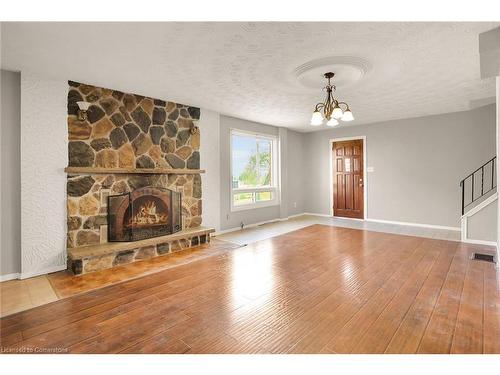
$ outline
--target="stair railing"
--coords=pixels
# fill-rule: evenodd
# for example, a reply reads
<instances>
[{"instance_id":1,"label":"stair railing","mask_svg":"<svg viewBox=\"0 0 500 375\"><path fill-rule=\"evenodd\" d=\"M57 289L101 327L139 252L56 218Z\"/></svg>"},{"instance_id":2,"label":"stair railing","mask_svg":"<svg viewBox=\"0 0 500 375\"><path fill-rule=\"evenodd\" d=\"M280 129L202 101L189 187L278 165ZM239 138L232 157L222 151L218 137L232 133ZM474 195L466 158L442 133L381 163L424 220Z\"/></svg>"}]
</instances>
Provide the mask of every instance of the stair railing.
<instances>
[{"instance_id":1,"label":"stair railing","mask_svg":"<svg viewBox=\"0 0 500 375\"><path fill-rule=\"evenodd\" d=\"M461 211L463 216L465 213L465 209L473 203L489 192L496 188L497 184L496 185L495 170L496 156L495 156L480 167L471 173L460 181L462 206ZM475 185L478 178L481 178L480 194L476 194L478 193ZM471 187L470 192L470 200L466 196L465 191L467 186L469 182ZM491 180L485 187L485 173L491 174Z\"/></svg>"}]
</instances>

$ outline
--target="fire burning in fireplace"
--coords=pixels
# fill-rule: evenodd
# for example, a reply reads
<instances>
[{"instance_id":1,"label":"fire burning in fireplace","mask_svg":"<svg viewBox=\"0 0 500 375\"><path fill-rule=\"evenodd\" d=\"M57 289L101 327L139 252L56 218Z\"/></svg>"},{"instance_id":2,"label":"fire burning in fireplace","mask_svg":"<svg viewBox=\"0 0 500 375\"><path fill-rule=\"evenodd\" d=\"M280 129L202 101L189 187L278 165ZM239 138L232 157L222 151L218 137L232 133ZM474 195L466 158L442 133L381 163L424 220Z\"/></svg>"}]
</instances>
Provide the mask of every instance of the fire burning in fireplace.
<instances>
[{"instance_id":1,"label":"fire burning in fireplace","mask_svg":"<svg viewBox=\"0 0 500 375\"><path fill-rule=\"evenodd\" d=\"M159 211L155 202L151 200L140 206L137 213L131 217L126 226L145 226L163 224L167 223L168 219L168 216L166 212L157 212Z\"/></svg>"},{"instance_id":2,"label":"fire burning in fireplace","mask_svg":"<svg viewBox=\"0 0 500 375\"><path fill-rule=\"evenodd\" d=\"M112 242L117 241L133 241L166 235L180 231L182 228L181 212L182 208L182 198L181 193L167 189L151 187L144 187L125 194L108 196L108 241Z\"/></svg>"}]
</instances>

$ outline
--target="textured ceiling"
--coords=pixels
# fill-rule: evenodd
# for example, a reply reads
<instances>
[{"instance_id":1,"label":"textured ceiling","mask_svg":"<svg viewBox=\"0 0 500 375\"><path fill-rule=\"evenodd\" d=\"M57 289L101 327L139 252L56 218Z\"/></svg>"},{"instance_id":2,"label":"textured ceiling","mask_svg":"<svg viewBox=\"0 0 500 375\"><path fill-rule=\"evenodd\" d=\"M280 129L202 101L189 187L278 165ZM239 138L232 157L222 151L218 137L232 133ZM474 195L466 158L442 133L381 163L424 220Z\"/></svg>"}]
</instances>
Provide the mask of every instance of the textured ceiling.
<instances>
[{"instance_id":1,"label":"textured ceiling","mask_svg":"<svg viewBox=\"0 0 500 375\"><path fill-rule=\"evenodd\" d=\"M352 125L470 109L472 103L487 102L494 94L494 80L480 80L478 44L478 34L499 26L492 23L2 23L2 68L10 70L28 70L48 75L175 101L210 109L239 118L306 131L314 130L308 124L314 104L323 99L323 81L319 75L317 92L299 83L295 69L310 61L331 56L355 57L367 62L370 68L358 81L337 90L338 97L349 103L356 118Z\"/></svg>"}]
</instances>

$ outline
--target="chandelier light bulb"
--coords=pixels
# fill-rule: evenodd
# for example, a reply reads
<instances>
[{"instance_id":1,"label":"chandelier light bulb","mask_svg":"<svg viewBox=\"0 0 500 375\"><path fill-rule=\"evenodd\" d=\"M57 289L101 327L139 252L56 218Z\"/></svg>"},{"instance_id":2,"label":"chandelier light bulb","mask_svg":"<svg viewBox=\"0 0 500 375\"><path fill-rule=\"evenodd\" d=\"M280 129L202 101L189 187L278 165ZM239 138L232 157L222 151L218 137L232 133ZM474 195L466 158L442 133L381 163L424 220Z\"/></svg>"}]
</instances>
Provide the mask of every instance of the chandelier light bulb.
<instances>
[{"instance_id":1,"label":"chandelier light bulb","mask_svg":"<svg viewBox=\"0 0 500 375\"><path fill-rule=\"evenodd\" d=\"M350 109L347 109L344 113L344 114L341 119L342 121L346 121L346 122L355 120L354 119L354 117Z\"/></svg>"},{"instance_id":2,"label":"chandelier light bulb","mask_svg":"<svg viewBox=\"0 0 500 375\"><path fill-rule=\"evenodd\" d=\"M339 124L339 123L336 119L332 118L326 123L327 126L332 127L333 127Z\"/></svg>"},{"instance_id":3,"label":"chandelier light bulb","mask_svg":"<svg viewBox=\"0 0 500 375\"><path fill-rule=\"evenodd\" d=\"M343 113L342 109L338 106L337 106L333 109L332 116L335 119L339 119L343 117Z\"/></svg>"},{"instance_id":4,"label":"chandelier light bulb","mask_svg":"<svg viewBox=\"0 0 500 375\"><path fill-rule=\"evenodd\" d=\"M311 119L311 125L316 126L318 126L322 124L323 120L323 115L318 111L314 111L312 116Z\"/></svg>"}]
</instances>

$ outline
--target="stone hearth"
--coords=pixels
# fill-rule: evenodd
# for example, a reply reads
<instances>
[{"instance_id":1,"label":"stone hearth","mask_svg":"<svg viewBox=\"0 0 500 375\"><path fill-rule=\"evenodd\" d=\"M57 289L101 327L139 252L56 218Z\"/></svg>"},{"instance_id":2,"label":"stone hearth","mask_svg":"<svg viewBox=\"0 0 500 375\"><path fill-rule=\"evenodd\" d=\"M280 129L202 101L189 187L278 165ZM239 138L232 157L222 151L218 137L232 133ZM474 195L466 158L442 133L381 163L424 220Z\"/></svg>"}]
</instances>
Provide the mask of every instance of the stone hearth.
<instances>
[{"instance_id":1,"label":"stone hearth","mask_svg":"<svg viewBox=\"0 0 500 375\"><path fill-rule=\"evenodd\" d=\"M117 242L74 248L68 250L68 267L75 275L79 275L110 268L116 266L170 254L193 247L205 244L210 242L210 233L214 232L213 228L198 227L189 229L170 235L132 242Z\"/></svg>"}]
</instances>

